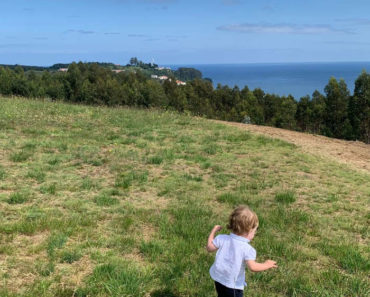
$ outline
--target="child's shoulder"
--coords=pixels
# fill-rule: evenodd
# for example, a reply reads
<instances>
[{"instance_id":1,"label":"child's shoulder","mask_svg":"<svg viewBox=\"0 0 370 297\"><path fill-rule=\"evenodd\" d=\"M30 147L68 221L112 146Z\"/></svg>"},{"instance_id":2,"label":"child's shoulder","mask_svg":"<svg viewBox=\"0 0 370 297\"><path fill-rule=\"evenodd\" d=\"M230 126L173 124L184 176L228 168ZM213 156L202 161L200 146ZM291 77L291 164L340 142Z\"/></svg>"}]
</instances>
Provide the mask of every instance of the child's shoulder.
<instances>
[{"instance_id":1,"label":"child's shoulder","mask_svg":"<svg viewBox=\"0 0 370 297\"><path fill-rule=\"evenodd\" d=\"M219 234L215 237L219 237L221 239L226 239L230 238L230 234Z\"/></svg>"},{"instance_id":2,"label":"child's shoulder","mask_svg":"<svg viewBox=\"0 0 370 297\"><path fill-rule=\"evenodd\" d=\"M219 246L225 242L229 241L230 239L230 235L228 234L218 234L214 239L214 244L215 242L216 246Z\"/></svg>"}]
</instances>

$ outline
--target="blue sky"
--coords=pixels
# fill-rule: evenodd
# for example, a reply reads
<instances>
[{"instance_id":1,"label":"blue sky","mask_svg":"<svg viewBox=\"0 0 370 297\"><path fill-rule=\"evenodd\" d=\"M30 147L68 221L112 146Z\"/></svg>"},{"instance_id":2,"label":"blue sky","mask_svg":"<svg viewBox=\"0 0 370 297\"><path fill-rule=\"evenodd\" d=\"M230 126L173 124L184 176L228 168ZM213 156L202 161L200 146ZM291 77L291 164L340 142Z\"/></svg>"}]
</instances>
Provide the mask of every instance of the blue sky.
<instances>
[{"instance_id":1,"label":"blue sky","mask_svg":"<svg viewBox=\"0 0 370 297\"><path fill-rule=\"evenodd\" d=\"M0 0L0 64L51 65L58 62L89 61L112 62L125 65L133 55L144 61L154 61L159 64L184 64L300 62L347 61L370 61L370 0L215 0L209 1L175 0L8 0Z\"/></svg>"}]
</instances>

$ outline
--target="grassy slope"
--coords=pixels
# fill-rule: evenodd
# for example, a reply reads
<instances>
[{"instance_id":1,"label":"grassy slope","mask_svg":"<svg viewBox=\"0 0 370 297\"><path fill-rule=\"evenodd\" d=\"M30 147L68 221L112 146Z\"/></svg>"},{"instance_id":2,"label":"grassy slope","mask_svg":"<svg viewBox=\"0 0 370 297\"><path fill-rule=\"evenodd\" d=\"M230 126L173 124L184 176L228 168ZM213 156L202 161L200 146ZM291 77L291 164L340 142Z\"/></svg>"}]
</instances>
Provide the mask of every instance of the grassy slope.
<instances>
[{"instance_id":1,"label":"grassy slope","mask_svg":"<svg viewBox=\"0 0 370 297\"><path fill-rule=\"evenodd\" d=\"M261 262L269 257L278 261L279 270L247 275L249 296L364 296L369 293L368 279L369 265L368 231L370 186L368 174L356 172L336 163L301 153L296 147L287 143L251 134L205 120L166 112L89 107L18 99L0 98L0 296L73 296L139 296L215 296L213 285L207 273L215 255L208 255L204 248L209 231L214 224L226 225L228 215L234 206L242 203L250 205L260 217L260 228L253 242Z\"/></svg>"}]
</instances>

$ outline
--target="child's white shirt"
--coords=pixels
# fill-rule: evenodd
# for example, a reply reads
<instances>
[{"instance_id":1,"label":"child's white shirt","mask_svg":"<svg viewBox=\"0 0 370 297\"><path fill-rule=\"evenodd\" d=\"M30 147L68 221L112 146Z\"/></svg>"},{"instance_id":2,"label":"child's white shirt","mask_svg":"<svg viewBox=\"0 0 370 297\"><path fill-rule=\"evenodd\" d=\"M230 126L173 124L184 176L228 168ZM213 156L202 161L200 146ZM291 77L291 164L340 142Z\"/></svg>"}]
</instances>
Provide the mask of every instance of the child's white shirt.
<instances>
[{"instance_id":1,"label":"child's white shirt","mask_svg":"<svg viewBox=\"0 0 370 297\"><path fill-rule=\"evenodd\" d=\"M210 267L210 274L212 279L229 288L244 290L245 281L245 272L246 260L256 260L256 250L249 244L249 240L241 236L231 233L230 235L224 234L219 235L214 238L213 244L218 248L214 264Z\"/></svg>"}]
</instances>

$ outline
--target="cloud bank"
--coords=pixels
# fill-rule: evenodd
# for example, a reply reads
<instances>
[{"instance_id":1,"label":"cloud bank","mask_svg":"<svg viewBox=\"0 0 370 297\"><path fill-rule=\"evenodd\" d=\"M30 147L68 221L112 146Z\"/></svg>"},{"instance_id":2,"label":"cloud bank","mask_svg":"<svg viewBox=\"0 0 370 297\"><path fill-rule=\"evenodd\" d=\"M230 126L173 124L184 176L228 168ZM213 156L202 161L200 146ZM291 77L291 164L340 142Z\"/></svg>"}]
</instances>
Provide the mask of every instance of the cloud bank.
<instances>
[{"instance_id":1,"label":"cloud bank","mask_svg":"<svg viewBox=\"0 0 370 297\"><path fill-rule=\"evenodd\" d=\"M87 35L89 34L93 34L97 33L95 31L83 30L82 30L71 29L64 32L65 33L74 33L85 34Z\"/></svg>"},{"instance_id":2,"label":"cloud bank","mask_svg":"<svg viewBox=\"0 0 370 297\"><path fill-rule=\"evenodd\" d=\"M348 30L340 29L336 29L329 25L309 25L287 24L257 24L245 23L243 24L238 24L226 25L217 27L217 30L224 31L243 33L267 33L290 34L315 34L334 33L338 33L353 34L353 32Z\"/></svg>"}]
</instances>

